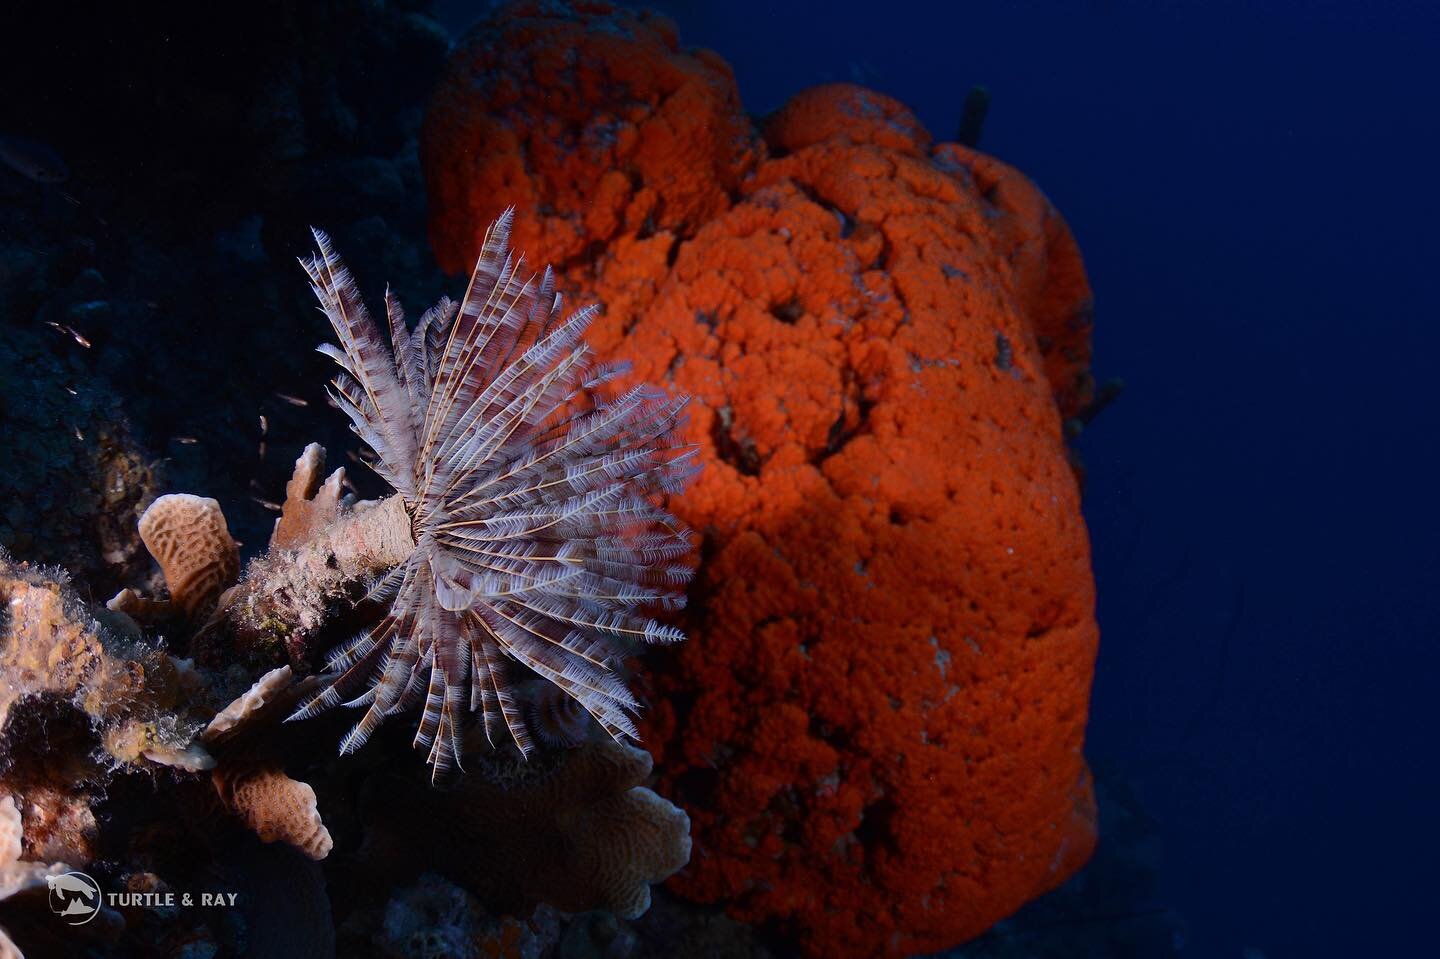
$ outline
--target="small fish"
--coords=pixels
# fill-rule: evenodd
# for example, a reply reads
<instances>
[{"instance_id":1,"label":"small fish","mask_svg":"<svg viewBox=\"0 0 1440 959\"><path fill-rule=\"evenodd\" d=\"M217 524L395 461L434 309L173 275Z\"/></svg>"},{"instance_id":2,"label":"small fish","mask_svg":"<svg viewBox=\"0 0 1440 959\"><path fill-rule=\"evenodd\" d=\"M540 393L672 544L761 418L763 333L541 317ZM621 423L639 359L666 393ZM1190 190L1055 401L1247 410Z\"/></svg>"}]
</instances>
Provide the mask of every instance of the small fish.
<instances>
[{"instance_id":1,"label":"small fish","mask_svg":"<svg viewBox=\"0 0 1440 959\"><path fill-rule=\"evenodd\" d=\"M252 501L260 505L266 509L275 512L282 512L283 508L280 504L255 496L251 496Z\"/></svg>"},{"instance_id":2,"label":"small fish","mask_svg":"<svg viewBox=\"0 0 1440 959\"><path fill-rule=\"evenodd\" d=\"M176 436L173 440L182 445L193 445L198 442L197 438L190 436Z\"/></svg>"},{"instance_id":3,"label":"small fish","mask_svg":"<svg viewBox=\"0 0 1440 959\"><path fill-rule=\"evenodd\" d=\"M66 392L72 396L78 396L78 391L68 386L64 386L63 388Z\"/></svg>"},{"instance_id":4,"label":"small fish","mask_svg":"<svg viewBox=\"0 0 1440 959\"><path fill-rule=\"evenodd\" d=\"M83 443L86 439L78 427L74 427L74 434L77 440L78 441Z\"/></svg>"},{"instance_id":5,"label":"small fish","mask_svg":"<svg viewBox=\"0 0 1440 959\"><path fill-rule=\"evenodd\" d=\"M53 328L72 337L81 346L87 348L92 348L92 343L86 337L71 327L54 321L48 321L47 324Z\"/></svg>"},{"instance_id":6,"label":"small fish","mask_svg":"<svg viewBox=\"0 0 1440 959\"><path fill-rule=\"evenodd\" d=\"M259 414L259 423L261 435L264 436L268 434L268 422L266 416L263 414Z\"/></svg>"},{"instance_id":7,"label":"small fish","mask_svg":"<svg viewBox=\"0 0 1440 959\"><path fill-rule=\"evenodd\" d=\"M0 161L21 175L37 183L50 184L63 182L69 178L68 167L56 152L44 144L15 135L0 134Z\"/></svg>"},{"instance_id":8,"label":"small fish","mask_svg":"<svg viewBox=\"0 0 1440 959\"><path fill-rule=\"evenodd\" d=\"M258 445L258 457L260 460L264 460L266 456L266 443L262 440Z\"/></svg>"},{"instance_id":9,"label":"small fish","mask_svg":"<svg viewBox=\"0 0 1440 959\"><path fill-rule=\"evenodd\" d=\"M274 395L285 402L298 407L308 407L308 401L285 393L277 392Z\"/></svg>"}]
</instances>

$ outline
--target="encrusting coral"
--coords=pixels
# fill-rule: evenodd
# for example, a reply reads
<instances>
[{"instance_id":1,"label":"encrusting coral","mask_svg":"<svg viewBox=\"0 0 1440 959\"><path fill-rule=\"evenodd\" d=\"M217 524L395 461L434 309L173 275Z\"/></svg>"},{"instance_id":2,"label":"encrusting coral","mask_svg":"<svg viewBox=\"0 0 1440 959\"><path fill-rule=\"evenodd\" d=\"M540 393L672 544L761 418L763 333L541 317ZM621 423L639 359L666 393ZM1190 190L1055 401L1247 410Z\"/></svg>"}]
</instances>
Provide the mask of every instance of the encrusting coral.
<instances>
[{"instance_id":1,"label":"encrusting coral","mask_svg":"<svg viewBox=\"0 0 1440 959\"><path fill-rule=\"evenodd\" d=\"M1096 841L1090 783L1081 750L1097 636L1087 541L1061 423L1088 405L1091 297L1075 243L1059 214L1027 179L998 161L956 144L937 144L902 104L856 85L829 85L799 95L730 153L755 160L739 183L648 125L658 100L639 78L687 63L727 89L705 97L687 123L714 130L746 129L728 74L711 54L682 51L665 22L593 2L575 11L531 3L504 7L458 45L426 122L424 148L436 258L452 269L479 248L473 222L521 199L542 203L546 220L524 239L530 253L562 264L559 287L608 304L591 337L601 354L632 357L636 376L695 396L689 432L707 466L675 511L702 534L701 563L684 626L695 641L650 662L654 707L645 730L665 790L678 797L694 819L696 857L671 887L792 936L808 955L900 955L952 946L1073 874ZM646 178L661 154L727 194L727 203L671 217ZM567 123L550 123L552 100L540 74L567 88ZM621 117L613 149L591 150L605 130L585 118ZM638 183L603 195L598 204L574 183Z\"/></svg>"},{"instance_id":2,"label":"encrusting coral","mask_svg":"<svg viewBox=\"0 0 1440 959\"><path fill-rule=\"evenodd\" d=\"M63 572L30 568L0 553L0 766L0 873L5 895L44 882L43 875L85 868L99 855L101 827L94 810L108 784L123 771L153 774L164 766L186 774L208 768L214 761L194 739L201 725L187 717L188 665L127 631L134 627L122 617L89 609L69 587ZM119 918L105 910L96 930L112 931ZM33 860L55 861L54 865L18 861L21 844Z\"/></svg>"},{"instance_id":3,"label":"encrusting coral","mask_svg":"<svg viewBox=\"0 0 1440 959\"><path fill-rule=\"evenodd\" d=\"M317 482L326 454L321 447L311 443L297 461L281 516L277 521L269 550L249 563L240 581L221 595L217 612L199 633L203 639L222 626L242 646L262 648L278 644L297 667L308 663L317 651L318 638L338 608L354 601L356 585L379 577L406 560L415 548L408 515L401 497L345 503L334 495L344 474L338 469L323 485Z\"/></svg>"},{"instance_id":4,"label":"encrusting coral","mask_svg":"<svg viewBox=\"0 0 1440 959\"><path fill-rule=\"evenodd\" d=\"M84 735L93 734L115 762L152 763L192 770L207 768L211 760L195 740L200 725L182 720L175 709L183 701L186 665L157 647L123 636L123 620L105 627L69 588L63 573L41 571L14 562L0 552L0 601L6 609L0 640L0 760L10 759L10 770L0 774L0 785L26 765L13 763L14 754L29 747L16 737L54 735L34 728L28 717L55 707L69 708L84 718ZM64 760L83 765L90 761L83 751ZM64 777L58 765L48 772Z\"/></svg>"},{"instance_id":5,"label":"encrusting coral","mask_svg":"<svg viewBox=\"0 0 1440 959\"><path fill-rule=\"evenodd\" d=\"M509 751L475 759L474 768L451 790L435 790L403 774L373 780L362 803L372 842L410 864L423 863L461 884L493 908L519 911L542 902L571 913L603 908L628 919L643 914L651 903L650 885L666 879L690 859L689 820L685 813L643 785L653 769L648 752L604 738L573 749L542 752L526 761ZM444 831L431 828L436 821L448 824Z\"/></svg>"}]
</instances>

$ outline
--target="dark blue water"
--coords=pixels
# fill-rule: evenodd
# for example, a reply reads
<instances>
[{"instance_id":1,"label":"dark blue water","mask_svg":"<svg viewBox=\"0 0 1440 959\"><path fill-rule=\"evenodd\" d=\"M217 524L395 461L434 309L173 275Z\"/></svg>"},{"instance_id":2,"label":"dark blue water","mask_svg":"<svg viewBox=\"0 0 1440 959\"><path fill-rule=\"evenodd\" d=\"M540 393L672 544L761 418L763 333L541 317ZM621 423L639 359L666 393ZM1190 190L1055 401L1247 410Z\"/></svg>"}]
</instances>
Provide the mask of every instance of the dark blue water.
<instances>
[{"instance_id":1,"label":"dark blue water","mask_svg":"<svg viewBox=\"0 0 1440 959\"><path fill-rule=\"evenodd\" d=\"M969 3L942 14L922 3L768 4L656 4L678 20L683 42L715 48L733 65L747 107L763 113L814 81L859 79L909 104L938 137L952 136L967 88L983 82L994 97L981 146L1033 176L1071 221L1097 293L1096 375L1124 377L1128 390L1082 437L1103 636L1089 740L1091 758L1116 761L1162 826L1165 850L1161 897L1188 921L1187 955L1239 957L1247 945L1271 956L1412 954L1429 940L1440 776L1435 767L1435 678L1440 659L1435 364L1440 353L1440 301L1437 296L1440 16L1420 5L1315 3Z\"/></svg>"}]
</instances>

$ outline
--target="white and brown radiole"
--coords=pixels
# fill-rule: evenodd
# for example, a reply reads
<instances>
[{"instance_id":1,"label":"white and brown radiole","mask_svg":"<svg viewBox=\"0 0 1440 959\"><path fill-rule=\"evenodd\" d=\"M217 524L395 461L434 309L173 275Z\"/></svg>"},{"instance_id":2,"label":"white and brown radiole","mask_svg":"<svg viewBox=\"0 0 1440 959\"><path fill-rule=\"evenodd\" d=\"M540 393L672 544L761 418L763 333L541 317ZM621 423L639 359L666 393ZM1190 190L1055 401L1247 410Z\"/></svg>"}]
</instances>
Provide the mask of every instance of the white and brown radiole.
<instances>
[{"instance_id":1,"label":"white and brown radiole","mask_svg":"<svg viewBox=\"0 0 1440 959\"><path fill-rule=\"evenodd\" d=\"M507 735L526 753L532 744L509 674L516 662L572 697L611 737L634 737L637 702L611 669L635 642L670 643L684 634L645 615L643 608L678 609L688 580L689 533L661 504L663 494L680 491L697 468L694 450L675 439L685 400L639 386L609 398L601 386L624 372L624 367L598 364L582 337L597 311L587 306L563 321L552 273L529 277L507 248L513 210L490 227L461 303L443 299L410 330L394 297L385 293L389 340L367 312L353 281L323 233L315 232L319 253L302 262L340 343L319 348L339 364L332 397L376 456L375 470L397 491L410 517L415 546L409 557L375 584L368 597L389 603L384 619L329 655L323 689L301 705L291 719L303 719L340 704L367 709L340 747L343 754L359 748L383 719L425 702L415 744L427 747L436 774L460 762L462 730L476 713L491 744Z\"/></svg>"}]
</instances>

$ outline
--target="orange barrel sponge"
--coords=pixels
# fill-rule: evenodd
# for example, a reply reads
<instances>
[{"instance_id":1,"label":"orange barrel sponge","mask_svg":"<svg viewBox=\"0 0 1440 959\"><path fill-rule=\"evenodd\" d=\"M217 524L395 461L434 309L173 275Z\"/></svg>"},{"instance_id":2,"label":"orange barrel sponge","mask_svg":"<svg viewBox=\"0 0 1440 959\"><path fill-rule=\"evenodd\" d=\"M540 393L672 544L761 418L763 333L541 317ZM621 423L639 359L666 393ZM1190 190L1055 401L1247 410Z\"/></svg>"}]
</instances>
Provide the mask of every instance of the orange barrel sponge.
<instances>
[{"instance_id":1,"label":"orange barrel sponge","mask_svg":"<svg viewBox=\"0 0 1440 959\"><path fill-rule=\"evenodd\" d=\"M712 194L690 181L685 194L713 198L678 218L639 224L626 216L588 233L586 189L629 163L608 155L566 190L553 189L552 150L476 144L466 179L454 158L439 162L468 89L477 115L494 108L484 83L453 69L427 125L427 174L448 192L432 207L432 233L442 263L465 264L478 248L467 227L510 203L529 204L542 183L547 228L528 249L537 260L567 260L561 283L608 306L590 339L603 353L635 360L635 376L695 395L690 430L707 463L696 484L671 507L704 535L686 626L691 638L668 658L649 657L647 744L664 791L692 815L695 854L670 888L791 937L808 957L898 956L941 949L973 936L1076 871L1095 844L1095 813L1082 747L1097 634L1087 540L1061 419L1087 402L1090 296L1076 247L1060 217L1027 179L994 160L956 145L932 146L924 129L899 103L858 87L838 84L801 94L735 155L753 158L752 168L711 160L682 171L714 177ZM548 58L551 46L603 44L662 76L678 62L703 62L613 13L599 14L561 45L533 24L523 46L502 22L457 51L457 63L482 62L501 35L517 60ZM630 88L585 86L579 112L615 110ZM528 123L545 126L545 101L536 98Z\"/></svg>"}]
</instances>

